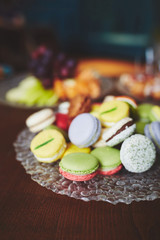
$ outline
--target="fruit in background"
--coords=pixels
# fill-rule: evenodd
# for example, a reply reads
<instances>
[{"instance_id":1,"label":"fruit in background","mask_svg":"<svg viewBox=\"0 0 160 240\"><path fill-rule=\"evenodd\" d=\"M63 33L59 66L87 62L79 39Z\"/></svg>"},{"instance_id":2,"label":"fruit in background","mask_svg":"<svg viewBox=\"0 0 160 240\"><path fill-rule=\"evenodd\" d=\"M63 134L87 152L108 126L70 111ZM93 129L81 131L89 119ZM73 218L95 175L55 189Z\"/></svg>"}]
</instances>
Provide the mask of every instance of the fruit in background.
<instances>
[{"instance_id":1,"label":"fruit in background","mask_svg":"<svg viewBox=\"0 0 160 240\"><path fill-rule=\"evenodd\" d=\"M70 58L65 54L60 52L55 58L54 61L53 65L54 71L54 77L57 78L61 79L72 78L75 76L75 72L77 64L77 61L75 59L71 58Z\"/></svg>"},{"instance_id":2,"label":"fruit in background","mask_svg":"<svg viewBox=\"0 0 160 240\"><path fill-rule=\"evenodd\" d=\"M42 84L36 77L30 76L28 77L27 77L19 83L19 85L15 88L10 89L6 94L6 97L7 101L14 103L18 103L27 105L28 106L36 105L39 106L44 106L42 105L50 106L54 105L58 100L58 97L53 90L47 90L43 88Z\"/></svg>"},{"instance_id":3,"label":"fruit in background","mask_svg":"<svg viewBox=\"0 0 160 240\"><path fill-rule=\"evenodd\" d=\"M44 87L45 88L51 88L53 84L54 79L57 78L62 79L71 78L75 75L75 71L77 63L78 62L74 59L70 58L65 54L60 52L56 55L51 49L49 49L45 46L39 46L36 50L32 52L31 59L29 66L29 69L32 74L37 77L41 80Z\"/></svg>"},{"instance_id":4,"label":"fruit in background","mask_svg":"<svg viewBox=\"0 0 160 240\"><path fill-rule=\"evenodd\" d=\"M54 55L53 51L49 49L45 46L41 46L36 49L36 50L32 52L31 59L29 66L29 69L32 74L41 80L44 87L47 88L51 88L52 84L53 72L53 67Z\"/></svg>"}]
</instances>

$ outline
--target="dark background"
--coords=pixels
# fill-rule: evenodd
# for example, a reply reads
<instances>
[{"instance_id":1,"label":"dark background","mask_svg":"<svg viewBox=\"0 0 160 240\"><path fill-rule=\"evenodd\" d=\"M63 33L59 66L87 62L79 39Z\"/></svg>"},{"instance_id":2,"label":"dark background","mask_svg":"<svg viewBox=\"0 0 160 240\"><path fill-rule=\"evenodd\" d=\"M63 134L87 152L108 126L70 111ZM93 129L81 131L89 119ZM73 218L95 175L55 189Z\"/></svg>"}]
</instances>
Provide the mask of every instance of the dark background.
<instances>
[{"instance_id":1,"label":"dark background","mask_svg":"<svg viewBox=\"0 0 160 240\"><path fill-rule=\"evenodd\" d=\"M7 19L7 24L2 23L5 21L0 21L0 36L0 63L8 63L20 68L25 68L28 55L37 45L45 44L56 50L59 49L77 56L107 57L134 60L137 56L144 59L146 48L158 44L160 40L160 16L159 12L160 6L160 1L156 0L135 0L133 1L123 0L39 0L0 0L0 17L2 20ZM13 23L13 17L19 15L24 18L24 22L20 27L15 27Z\"/></svg>"}]
</instances>

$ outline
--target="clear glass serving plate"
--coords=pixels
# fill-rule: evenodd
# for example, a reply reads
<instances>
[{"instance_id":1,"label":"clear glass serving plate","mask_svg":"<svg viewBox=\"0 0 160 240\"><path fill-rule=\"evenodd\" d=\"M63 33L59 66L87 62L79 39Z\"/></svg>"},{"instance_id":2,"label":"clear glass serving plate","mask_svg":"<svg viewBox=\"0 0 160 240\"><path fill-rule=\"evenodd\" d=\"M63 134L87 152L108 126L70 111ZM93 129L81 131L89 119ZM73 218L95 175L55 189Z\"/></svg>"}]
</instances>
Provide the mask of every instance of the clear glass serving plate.
<instances>
[{"instance_id":1,"label":"clear glass serving plate","mask_svg":"<svg viewBox=\"0 0 160 240\"><path fill-rule=\"evenodd\" d=\"M115 204L122 202L129 205L133 201L139 201L146 200L150 201L155 199L160 198L160 159L158 159L153 167L147 172L138 174L130 173L124 169L123 169L117 174L108 177L98 175L92 179L88 181L81 182L71 181L64 178L59 172L59 162L51 164L39 163L35 158L31 152L29 148L31 140L35 136L28 129L24 129L18 136L14 143L14 147L16 152L16 159L21 162L26 171L26 173L30 174L32 179L42 186L58 194L62 194L76 199L80 199L86 201L94 200L97 201L103 201Z\"/></svg>"}]
</instances>

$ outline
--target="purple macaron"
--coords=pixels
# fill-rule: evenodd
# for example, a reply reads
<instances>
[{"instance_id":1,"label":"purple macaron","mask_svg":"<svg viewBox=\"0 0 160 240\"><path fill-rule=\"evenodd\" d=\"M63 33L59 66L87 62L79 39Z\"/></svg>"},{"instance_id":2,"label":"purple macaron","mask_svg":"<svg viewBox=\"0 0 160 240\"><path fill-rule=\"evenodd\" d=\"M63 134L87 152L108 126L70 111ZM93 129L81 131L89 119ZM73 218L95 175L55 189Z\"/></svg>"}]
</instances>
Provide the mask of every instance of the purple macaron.
<instances>
[{"instance_id":1,"label":"purple macaron","mask_svg":"<svg viewBox=\"0 0 160 240\"><path fill-rule=\"evenodd\" d=\"M145 129L144 127L144 132L147 137L153 142L158 152L160 153L160 123L159 121L155 121L149 124L146 124Z\"/></svg>"},{"instance_id":2,"label":"purple macaron","mask_svg":"<svg viewBox=\"0 0 160 240\"><path fill-rule=\"evenodd\" d=\"M94 144L98 139L100 135L101 131L101 124L99 120L95 117L92 115L88 113L83 113L74 118L70 125L68 132L69 138L72 143L80 148L88 147Z\"/></svg>"}]
</instances>

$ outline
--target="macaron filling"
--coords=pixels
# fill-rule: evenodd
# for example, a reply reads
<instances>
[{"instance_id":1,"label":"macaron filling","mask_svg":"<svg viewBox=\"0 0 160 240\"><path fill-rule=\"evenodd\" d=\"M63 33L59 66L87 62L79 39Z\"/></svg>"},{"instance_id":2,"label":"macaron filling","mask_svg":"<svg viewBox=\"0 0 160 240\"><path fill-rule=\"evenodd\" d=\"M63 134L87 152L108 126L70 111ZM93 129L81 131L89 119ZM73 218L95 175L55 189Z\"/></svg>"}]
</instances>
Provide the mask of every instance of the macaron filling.
<instances>
[{"instance_id":1,"label":"macaron filling","mask_svg":"<svg viewBox=\"0 0 160 240\"><path fill-rule=\"evenodd\" d=\"M34 128L38 126L36 125L42 124L45 122L43 121L48 121L48 120L52 122L55 120L55 117L52 113L51 115L42 120L41 120L38 122L31 125L33 126L30 126L30 129L34 129Z\"/></svg>"},{"instance_id":2,"label":"macaron filling","mask_svg":"<svg viewBox=\"0 0 160 240\"><path fill-rule=\"evenodd\" d=\"M106 143L106 145L110 146L114 146L114 145L118 144L128 137L134 132L136 128L136 124L134 123L132 119L127 117L128 118L125 118L116 123L113 127L107 130L103 133L102 138Z\"/></svg>"},{"instance_id":3,"label":"macaron filling","mask_svg":"<svg viewBox=\"0 0 160 240\"><path fill-rule=\"evenodd\" d=\"M35 152L34 154L35 158L40 161L43 162L49 163L49 162L59 159L62 155L66 148L66 144L64 144L56 155L55 153L54 156L49 158L43 158L36 156Z\"/></svg>"}]
</instances>

